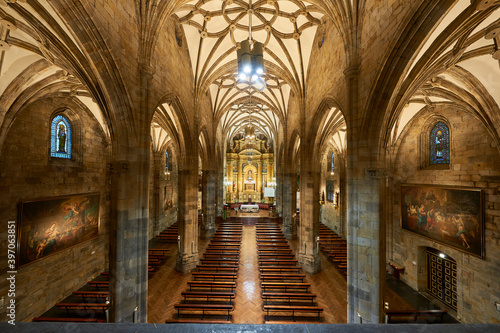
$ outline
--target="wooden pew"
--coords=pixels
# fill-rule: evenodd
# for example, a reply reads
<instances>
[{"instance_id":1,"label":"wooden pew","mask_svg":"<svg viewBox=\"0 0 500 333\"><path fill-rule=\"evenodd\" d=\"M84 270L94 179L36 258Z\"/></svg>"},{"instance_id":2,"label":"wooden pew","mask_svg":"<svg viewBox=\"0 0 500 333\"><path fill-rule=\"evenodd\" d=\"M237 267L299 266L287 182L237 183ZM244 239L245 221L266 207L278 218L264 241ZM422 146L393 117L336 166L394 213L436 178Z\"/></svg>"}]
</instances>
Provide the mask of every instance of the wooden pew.
<instances>
[{"instance_id":1,"label":"wooden pew","mask_svg":"<svg viewBox=\"0 0 500 333\"><path fill-rule=\"evenodd\" d=\"M202 319L205 319L206 311L215 312L227 311L227 320L231 319L230 312L233 311L234 307L232 304L187 304L181 303L183 304L175 304L174 307L178 311L177 316L179 319L181 310L198 311L202 311Z\"/></svg>"},{"instance_id":2,"label":"wooden pew","mask_svg":"<svg viewBox=\"0 0 500 333\"><path fill-rule=\"evenodd\" d=\"M235 292L223 292L203 291L186 291L181 293L181 296L185 297L184 298L184 300L185 304L188 298L201 299L206 299L206 303L208 304L211 299L221 299L228 300L229 298L229 304L232 304L233 300L235 297Z\"/></svg>"},{"instance_id":3,"label":"wooden pew","mask_svg":"<svg viewBox=\"0 0 500 333\"><path fill-rule=\"evenodd\" d=\"M257 251L259 255L264 254L292 254L293 252L293 250L289 249L261 249Z\"/></svg>"},{"instance_id":4,"label":"wooden pew","mask_svg":"<svg viewBox=\"0 0 500 333\"><path fill-rule=\"evenodd\" d=\"M386 319L386 323L391 323L393 318L406 319L405 322L409 322L412 321L416 322L418 318L428 318L430 317L439 318L441 323L443 321L443 317L447 312L447 310L441 310L438 309L434 310L389 310L385 311ZM402 322L402 320L399 320L395 322Z\"/></svg>"},{"instance_id":5,"label":"wooden pew","mask_svg":"<svg viewBox=\"0 0 500 333\"><path fill-rule=\"evenodd\" d=\"M273 259L269 260L259 260L259 265L262 266L270 265L275 266L282 266L297 265L298 261L297 259Z\"/></svg>"},{"instance_id":6,"label":"wooden pew","mask_svg":"<svg viewBox=\"0 0 500 333\"><path fill-rule=\"evenodd\" d=\"M90 281L86 284L89 284L91 286L96 287L97 290L99 290L99 288L104 289L109 289L109 281L98 281L92 280L94 281Z\"/></svg>"},{"instance_id":7,"label":"wooden pew","mask_svg":"<svg viewBox=\"0 0 500 333\"><path fill-rule=\"evenodd\" d=\"M230 279L234 281L237 279L237 273L233 272L214 272L216 273L210 272L192 272L193 277L195 280L206 279L211 279L214 281L217 279Z\"/></svg>"},{"instance_id":8,"label":"wooden pew","mask_svg":"<svg viewBox=\"0 0 500 333\"><path fill-rule=\"evenodd\" d=\"M269 300L288 300L288 304L291 305L291 301L294 300L311 300L311 305L314 305L314 299L315 299L317 295L313 293L300 293L280 292L264 292L263 291L262 296L264 303L264 305L267 305Z\"/></svg>"},{"instance_id":9,"label":"wooden pew","mask_svg":"<svg viewBox=\"0 0 500 333\"><path fill-rule=\"evenodd\" d=\"M189 290L192 291L192 288L210 288L210 291L213 291L213 289L231 289L233 292L236 287L236 282L232 281L207 281L203 280L201 281L188 281L187 283L189 287Z\"/></svg>"},{"instance_id":10,"label":"wooden pew","mask_svg":"<svg viewBox=\"0 0 500 333\"><path fill-rule=\"evenodd\" d=\"M284 290L284 292L286 292L290 290L302 290L307 293L309 292L310 284L311 283L302 283L304 282L298 283L299 282L294 283L276 282L261 282L261 288L264 293L270 289L273 290Z\"/></svg>"},{"instance_id":11,"label":"wooden pew","mask_svg":"<svg viewBox=\"0 0 500 333\"><path fill-rule=\"evenodd\" d=\"M72 318L64 317L36 317L31 320L34 322L68 322L89 323L104 323L107 321L103 319L91 318L71 317Z\"/></svg>"},{"instance_id":12,"label":"wooden pew","mask_svg":"<svg viewBox=\"0 0 500 333\"><path fill-rule=\"evenodd\" d=\"M228 271L237 272L238 270L238 265L197 265L196 268L199 272L206 271L213 271L217 272L222 271Z\"/></svg>"},{"instance_id":13,"label":"wooden pew","mask_svg":"<svg viewBox=\"0 0 500 333\"><path fill-rule=\"evenodd\" d=\"M207 259L239 259L239 253L235 253L213 252L205 252L204 254L204 258Z\"/></svg>"},{"instance_id":14,"label":"wooden pew","mask_svg":"<svg viewBox=\"0 0 500 333\"><path fill-rule=\"evenodd\" d=\"M177 319L169 319L165 320L166 325L167 324L172 323L185 323L204 324L231 324L233 323L229 320L216 320L196 319L184 319L181 318Z\"/></svg>"},{"instance_id":15,"label":"wooden pew","mask_svg":"<svg viewBox=\"0 0 500 333\"><path fill-rule=\"evenodd\" d=\"M240 260L234 259L220 259L214 258L216 259L209 259L203 258L199 260L203 265L208 264L212 264L221 265L225 264L230 265L238 265L238 261Z\"/></svg>"},{"instance_id":16,"label":"wooden pew","mask_svg":"<svg viewBox=\"0 0 500 333\"><path fill-rule=\"evenodd\" d=\"M300 273L303 269L299 266L261 266L259 269L261 273L273 273L280 272L278 273L287 272L293 272Z\"/></svg>"},{"instance_id":17,"label":"wooden pew","mask_svg":"<svg viewBox=\"0 0 500 333\"><path fill-rule=\"evenodd\" d=\"M317 313L317 320L320 321L320 313L323 312L323 308L315 306L306 306L286 305L264 305L263 308L266 312L266 320L269 320L270 316L269 314L271 311L278 312L292 312L292 321L295 321L295 313Z\"/></svg>"},{"instance_id":18,"label":"wooden pew","mask_svg":"<svg viewBox=\"0 0 500 333\"><path fill-rule=\"evenodd\" d=\"M276 259L281 260L294 259L296 255L292 254L284 254L272 253L268 253L266 254L259 254L258 256L260 261L261 259L263 260Z\"/></svg>"},{"instance_id":19,"label":"wooden pew","mask_svg":"<svg viewBox=\"0 0 500 333\"><path fill-rule=\"evenodd\" d=\"M266 273L261 273L260 276L261 280L266 281L274 281L279 280L277 281L295 280L300 280L300 282L303 282L307 275L303 274L297 274L299 273L293 274L286 274Z\"/></svg>"},{"instance_id":20,"label":"wooden pew","mask_svg":"<svg viewBox=\"0 0 500 333\"><path fill-rule=\"evenodd\" d=\"M75 291L71 293L76 296L81 296L83 300L83 302L86 302L86 298L98 299L101 302L106 302L109 297L109 292L107 291Z\"/></svg>"},{"instance_id":21,"label":"wooden pew","mask_svg":"<svg viewBox=\"0 0 500 333\"><path fill-rule=\"evenodd\" d=\"M66 310L69 316L69 310L83 310L87 313L88 310L98 310L103 311L104 315L109 307L109 303L56 303L55 306L61 309L66 309Z\"/></svg>"}]
</instances>

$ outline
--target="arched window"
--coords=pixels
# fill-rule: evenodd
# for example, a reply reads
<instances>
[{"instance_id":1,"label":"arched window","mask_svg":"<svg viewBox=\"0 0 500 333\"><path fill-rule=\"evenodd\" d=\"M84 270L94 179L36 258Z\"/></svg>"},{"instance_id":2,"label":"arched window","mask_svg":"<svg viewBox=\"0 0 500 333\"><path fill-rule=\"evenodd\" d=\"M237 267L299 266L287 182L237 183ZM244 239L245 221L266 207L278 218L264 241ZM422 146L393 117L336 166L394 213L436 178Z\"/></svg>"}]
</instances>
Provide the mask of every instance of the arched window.
<instances>
[{"instance_id":1,"label":"arched window","mask_svg":"<svg viewBox=\"0 0 500 333\"><path fill-rule=\"evenodd\" d=\"M169 169L169 153L167 149L166 154L166 161L165 166L167 172Z\"/></svg>"},{"instance_id":2,"label":"arched window","mask_svg":"<svg viewBox=\"0 0 500 333\"><path fill-rule=\"evenodd\" d=\"M430 147L429 161L430 165L441 164L450 164L450 145L449 130L446 124L442 122L437 122L430 132L430 142L429 149Z\"/></svg>"},{"instance_id":3,"label":"arched window","mask_svg":"<svg viewBox=\"0 0 500 333\"><path fill-rule=\"evenodd\" d=\"M331 171L334 171L334 152L332 152L331 157Z\"/></svg>"},{"instance_id":4,"label":"arched window","mask_svg":"<svg viewBox=\"0 0 500 333\"><path fill-rule=\"evenodd\" d=\"M67 118L61 115L56 115L53 119L51 123L51 151L50 153L51 157L64 158L71 159L72 139L72 130L71 125Z\"/></svg>"}]
</instances>

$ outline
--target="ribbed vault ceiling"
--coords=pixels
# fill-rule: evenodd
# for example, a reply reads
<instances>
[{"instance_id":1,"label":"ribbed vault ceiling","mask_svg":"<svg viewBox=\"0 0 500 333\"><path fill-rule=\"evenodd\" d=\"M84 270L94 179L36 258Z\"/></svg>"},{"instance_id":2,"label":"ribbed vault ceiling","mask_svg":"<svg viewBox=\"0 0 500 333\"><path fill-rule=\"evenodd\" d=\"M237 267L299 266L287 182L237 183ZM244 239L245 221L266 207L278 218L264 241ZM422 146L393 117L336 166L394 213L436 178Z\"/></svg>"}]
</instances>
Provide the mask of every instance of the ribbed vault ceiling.
<instances>
[{"instance_id":1,"label":"ribbed vault ceiling","mask_svg":"<svg viewBox=\"0 0 500 333\"><path fill-rule=\"evenodd\" d=\"M229 139L242 130L242 126L248 124L251 118L257 133L264 134L272 142L280 127L287 119L288 103L291 93L299 94L303 93L307 78L307 70L317 26L321 25L322 13L315 5L302 1L244 0L192 1L181 7L176 13L185 33L191 59L196 88L199 94L209 90L212 101L212 110L215 118L220 124ZM247 82L239 80L237 74L237 50L241 41L249 39L251 21L251 41L264 43L265 79L268 87L262 92L258 91Z\"/></svg>"}]
</instances>

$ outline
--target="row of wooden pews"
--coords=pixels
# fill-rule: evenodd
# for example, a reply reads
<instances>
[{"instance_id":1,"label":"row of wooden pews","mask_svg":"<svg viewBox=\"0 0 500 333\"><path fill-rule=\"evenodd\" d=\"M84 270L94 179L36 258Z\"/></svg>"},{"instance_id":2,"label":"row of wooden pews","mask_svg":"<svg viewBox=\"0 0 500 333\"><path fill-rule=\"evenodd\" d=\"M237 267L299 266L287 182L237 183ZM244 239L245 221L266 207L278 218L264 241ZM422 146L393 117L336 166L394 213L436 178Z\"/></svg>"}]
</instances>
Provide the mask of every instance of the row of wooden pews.
<instances>
[{"instance_id":1,"label":"row of wooden pews","mask_svg":"<svg viewBox=\"0 0 500 333\"><path fill-rule=\"evenodd\" d=\"M302 270L297 261L294 254L277 223L268 221L256 223L256 233L259 265L263 304L263 309L265 313L265 323L278 323L303 322L308 323L321 321L321 312L323 312L323 308L317 306L315 302L316 294L310 292L310 283L306 282L306 275L302 273ZM314 314L314 317L301 315L297 316L298 313L303 314Z\"/></svg>"},{"instance_id":2,"label":"row of wooden pews","mask_svg":"<svg viewBox=\"0 0 500 333\"><path fill-rule=\"evenodd\" d=\"M156 238L159 242L166 243L176 243L178 239L178 222L175 222L175 223L171 225L166 229L160 232L160 234L156 236Z\"/></svg>"},{"instance_id":3,"label":"row of wooden pews","mask_svg":"<svg viewBox=\"0 0 500 333\"><path fill-rule=\"evenodd\" d=\"M169 249L159 248L148 249L148 274L150 278L167 259L167 255L170 251Z\"/></svg>"},{"instance_id":4,"label":"row of wooden pews","mask_svg":"<svg viewBox=\"0 0 500 333\"><path fill-rule=\"evenodd\" d=\"M55 305L40 317L33 318L32 322L79 322L102 323L108 322L109 298L109 273L103 272L77 291L73 291L71 295Z\"/></svg>"},{"instance_id":5,"label":"row of wooden pews","mask_svg":"<svg viewBox=\"0 0 500 333\"><path fill-rule=\"evenodd\" d=\"M347 244L346 240L322 223L320 223L319 232L319 244L322 251L335 266L340 273L347 279Z\"/></svg>"},{"instance_id":6,"label":"row of wooden pews","mask_svg":"<svg viewBox=\"0 0 500 333\"><path fill-rule=\"evenodd\" d=\"M196 269L192 274L192 280L187 282L189 289L181 293L183 302L173 305L178 314L172 319L168 319L164 323L231 323L236 289L242 231L242 222L222 221L219 225Z\"/></svg>"}]
</instances>

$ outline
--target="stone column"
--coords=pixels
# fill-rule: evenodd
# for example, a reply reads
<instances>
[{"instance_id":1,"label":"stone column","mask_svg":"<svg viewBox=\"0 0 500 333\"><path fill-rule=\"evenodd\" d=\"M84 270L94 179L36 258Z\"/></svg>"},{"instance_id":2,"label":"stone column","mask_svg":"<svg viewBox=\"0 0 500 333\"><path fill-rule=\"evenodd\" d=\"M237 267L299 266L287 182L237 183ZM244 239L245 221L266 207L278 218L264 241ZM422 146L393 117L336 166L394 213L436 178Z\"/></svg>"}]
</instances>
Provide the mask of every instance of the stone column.
<instances>
[{"instance_id":1,"label":"stone column","mask_svg":"<svg viewBox=\"0 0 500 333\"><path fill-rule=\"evenodd\" d=\"M292 170L285 170L283 173L282 200L283 232L284 236L288 239L292 239L296 238L297 234L297 230L295 221L296 209L296 173Z\"/></svg>"},{"instance_id":2,"label":"stone column","mask_svg":"<svg viewBox=\"0 0 500 333\"><path fill-rule=\"evenodd\" d=\"M196 266L199 260L198 245L198 212L197 208L198 182L198 155L196 147L195 152L191 152L184 157L184 161L179 163L178 176L178 194L179 202L178 207L179 229L179 234L180 238L178 242L179 249L177 259L176 270L184 274L193 270Z\"/></svg>"},{"instance_id":3,"label":"stone column","mask_svg":"<svg viewBox=\"0 0 500 333\"><path fill-rule=\"evenodd\" d=\"M109 290L112 296L109 313L110 321L116 323L147 322L148 240L150 155L151 135L150 137L151 115L144 111L149 110L148 103L148 88L155 70L146 63L141 63L138 68L139 78L138 89L133 92L134 104L129 106L137 116L129 129L127 122L133 122L128 116L129 109L123 107L124 122L116 125L113 143L113 154L112 161L109 166L111 174L112 187L111 196L111 214L109 232ZM128 131L132 128L134 133Z\"/></svg>"},{"instance_id":4,"label":"stone column","mask_svg":"<svg viewBox=\"0 0 500 333\"><path fill-rule=\"evenodd\" d=\"M221 218L222 214L225 197L225 186L223 185L224 181L224 171L225 170L221 169L217 171L216 172L216 181L215 185L216 193L216 216Z\"/></svg>"},{"instance_id":5,"label":"stone column","mask_svg":"<svg viewBox=\"0 0 500 333\"><path fill-rule=\"evenodd\" d=\"M278 214L278 216L282 217L283 215L283 199L284 191L283 193L284 175L283 170L284 164L279 162L278 166L281 165L281 168L278 168L276 173L276 190L275 194L276 198L276 211Z\"/></svg>"},{"instance_id":6,"label":"stone column","mask_svg":"<svg viewBox=\"0 0 500 333\"><path fill-rule=\"evenodd\" d=\"M347 121L347 199L348 275L347 279L348 295L348 323L378 323L383 322L383 304L382 297L385 286L385 253L379 249L383 246L380 218L380 181L383 171L376 167L378 158L373 152L377 150L372 144L379 141L369 138L369 134L363 133L361 127L360 108L358 104L358 92L359 70L356 65L345 70L348 95L348 109L352 111L352 116Z\"/></svg>"},{"instance_id":7,"label":"stone column","mask_svg":"<svg viewBox=\"0 0 500 333\"><path fill-rule=\"evenodd\" d=\"M109 229L110 285L111 300L110 315L110 320L117 323L128 322L133 322L135 316L139 322L146 322L147 318L148 244L149 180L149 163L150 155L149 144L145 147L122 147L118 156L110 166L112 177L112 211L111 224Z\"/></svg>"},{"instance_id":8,"label":"stone column","mask_svg":"<svg viewBox=\"0 0 500 333\"><path fill-rule=\"evenodd\" d=\"M213 170L203 170L202 183L202 223L200 232L200 236L204 239L210 239L215 232L215 206L216 204L215 199L216 185L215 187L216 176L216 172Z\"/></svg>"},{"instance_id":9,"label":"stone column","mask_svg":"<svg viewBox=\"0 0 500 333\"><path fill-rule=\"evenodd\" d=\"M160 200L160 177L164 176L164 172L163 155L161 152L155 152L153 155L154 159L153 164L153 187L151 190L153 194L153 201L151 207L150 216L150 220L152 224L153 228L153 235L158 235L160 231L159 228L160 220L159 213L161 205Z\"/></svg>"},{"instance_id":10,"label":"stone column","mask_svg":"<svg viewBox=\"0 0 500 333\"><path fill-rule=\"evenodd\" d=\"M319 234L319 210L320 212L319 197L320 172L313 170L307 170L306 163L301 163L300 182L300 224L298 233L299 235L298 259L299 263L306 272L310 274L315 274L319 272L321 268L321 263L319 251L319 245L316 239ZM301 151L302 157L304 155Z\"/></svg>"}]
</instances>

